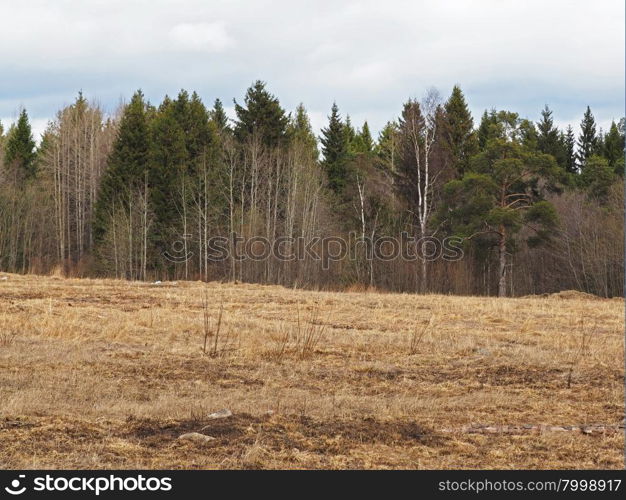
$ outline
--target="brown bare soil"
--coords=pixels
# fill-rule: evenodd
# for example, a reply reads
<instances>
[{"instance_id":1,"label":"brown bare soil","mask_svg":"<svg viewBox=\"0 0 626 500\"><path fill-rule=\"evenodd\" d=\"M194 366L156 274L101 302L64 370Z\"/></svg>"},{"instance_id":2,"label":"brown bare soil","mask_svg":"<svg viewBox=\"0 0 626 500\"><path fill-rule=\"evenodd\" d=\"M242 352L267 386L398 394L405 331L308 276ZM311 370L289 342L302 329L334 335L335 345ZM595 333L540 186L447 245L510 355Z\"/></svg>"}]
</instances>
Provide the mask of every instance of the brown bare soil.
<instances>
[{"instance_id":1,"label":"brown bare soil","mask_svg":"<svg viewBox=\"0 0 626 500\"><path fill-rule=\"evenodd\" d=\"M540 297L513 299L299 291L273 286L184 282L159 284L10 275L0 275L0 468L623 468L624 302L568 294L568 300L550 300ZM176 438L192 431L216 438L203 443ZM211 414L226 407L233 416L214 419Z\"/></svg>"}]
</instances>

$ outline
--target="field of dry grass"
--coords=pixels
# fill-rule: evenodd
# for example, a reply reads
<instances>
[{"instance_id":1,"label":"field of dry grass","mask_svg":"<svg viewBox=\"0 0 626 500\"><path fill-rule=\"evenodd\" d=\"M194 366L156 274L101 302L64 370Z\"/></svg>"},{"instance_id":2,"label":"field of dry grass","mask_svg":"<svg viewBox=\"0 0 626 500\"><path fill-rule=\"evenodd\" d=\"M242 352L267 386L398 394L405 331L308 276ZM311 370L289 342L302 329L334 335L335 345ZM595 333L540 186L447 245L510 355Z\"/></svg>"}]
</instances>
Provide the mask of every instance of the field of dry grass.
<instances>
[{"instance_id":1,"label":"field of dry grass","mask_svg":"<svg viewBox=\"0 0 626 500\"><path fill-rule=\"evenodd\" d=\"M623 468L624 385L623 301L570 296L511 299L297 291L271 286L185 282L160 284L10 275L0 275L0 468ZM192 431L215 438L202 442L176 439ZM225 408L233 412L229 418L211 419L211 413Z\"/></svg>"}]
</instances>

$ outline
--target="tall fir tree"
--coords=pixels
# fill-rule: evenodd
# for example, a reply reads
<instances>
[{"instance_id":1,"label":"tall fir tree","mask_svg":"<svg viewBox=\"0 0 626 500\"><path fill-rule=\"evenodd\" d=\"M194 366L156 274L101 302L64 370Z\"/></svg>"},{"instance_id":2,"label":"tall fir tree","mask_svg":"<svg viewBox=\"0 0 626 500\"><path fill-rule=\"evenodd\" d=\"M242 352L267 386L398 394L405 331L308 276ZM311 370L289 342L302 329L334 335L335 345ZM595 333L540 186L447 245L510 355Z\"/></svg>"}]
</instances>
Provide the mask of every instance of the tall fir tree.
<instances>
[{"instance_id":1,"label":"tall fir tree","mask_svg":"<svg viewBox=\"0 0 626 500\"><path fill-rule=\"evenodd\" d=\"M540 152L552 155L556 160L559 166L566 170L567 168L567 157L562 136L558 129L554 124L553 117L553 113L546 104L544 108L541 112L541 120L536 124L538 133L537 140L537 147Z\"/></svg>"},{"instance_id":2,"label":"tall fir tree","mask_svg":"<svg viewBox=\"0 0 626 500\"><path fill-rule=\"evenodd\" d=\"M578 140L578 144L577 161L579 169L583 170L588 158L597 152L598 142L598 138L596 132L596 125L594 117L588 105L580 125L581 131Z\"/></svg>"},{"instance_id":3,"label":"tall fir tree","mask_svg":"<svg viewBox=\"0 0 626 500\"><path fill-rule=\"evenodd\" d=\"M443 144L441 145L448 153L451 160L452 166L461 177L469 165L469 158L478 151L478 142L476 134L473 129L473 120L463 93L459 86L455 85L449 98L446 102L444 106L441 135Z\"/></svg>"},{"instance_id":4,"label":"tall fir tree","mask_svg":"<svg viewBox=\"0 0 626 500\"><path fill-rule=\"evenodd\" d=\"M34 141L31 127L26 110L22 109L16 124L9 129L4 150L4 160L5 166L15 180L19 181L23 181L34 177L36 173L36 160L35 141Z\"/></svg>"},{"instance_id":5,"label":"tall fir tree","mask_svg":"<svg viewBox=\"0 0 626 500\"><path fill-rule=\"evenodd\" d=\"M421 198L420 192L425 189L423 168L419 169L417 154L419 154L419 162L424 164L424 133L426 122L419 102L410 98L404 105L402 113L398 121L398 159L396 175L396 181L398 190L405 200L410 211L416 215L419 211L418 205Z\"/></svg>"},{"instance_id":6,"label":"tall fir tree","mask_svg":"<svg viewBox=\"0 0 626 500\"><path fill-rule=\"evenodd\" d=\"M616 123L613 121L609 130L604 139L604 148L603 155L606 159L610 168L617 174L624 175L624 138L620 133Z\"/></svg>"},{"instance_id":7,"label":"tall fir tree","mask_svg":"<svg viewBox=\"0 0 626 500\"><path fill-rule=\"evenodd\" d=\"M166 97L160 106L158 111L150 124L150 131L151 143L149 158L150 170L149 174L150 194L150 203L156 219L153 231L153 241L161 251L165 250L167 245L168 231L174 226L178 213L178 190L183 175L187 168L186 164L188 157L185 132L177 118L176 103Z\"/></svg>"},{"instance_id":8,"label":"tall fir tree","mask_svg":"<svg viewBox=\"0 0 626 500\"><path fill-rule=\"evenodd\" d=\"M615 171L610 167L606 158L598 155L591 155L587 160L585 167L578 179L579 186L583 188L589 197L603 203L607 200L611 185L615 182L616 176Z\"/></svg>"},{"instance_id":9,"label":"tall fir tree","mask_svg":"<svg viewBox=\"0 0 626 500\"><path fill-rule=\"evenodd\" d=\"M356 131L352 123L350 116L346 114L346 119L344 124L344 128L345 140L347 144L348 154L351 155L354 153L354 148L355 144L354 143L356 136Z\"/></svg>"},{"instance_id":10,"label":"tall fir tree","mask_svg":"<svg viewBox=\"0 0 626 500\"><path fill-rule=\"evenodd\" d=\"M398 124L394 121L389 121L382 129L379 134L377 143L375 149L376 154L380 163L387 169L393 172L396 172L397 167L398 131Z\"/></svg>"},{"instance_id":11,"label":"tall fir tree","mask_svg":"<svg viewBox=\"0 0 626 500\"><path fill-rule=\"evenodd\" d=\"M359 154L364 154L368 155L372 153L374 149L374 145L368 123L365 120L363 127L359 130L357 132L352 142L352 149L354 153Z\"/></svg>"},{"instance_id":12,"label":"tall fir tree","mask_svg":"<svg viewBox=\"0 0 626 500\"><path fill-rule=\"evenodd\" d=\"M287 137L286 133L289 122L289 118L281 106L278 99L266 90L264 82L258 80L248 89L244 98L244 104L240 105L234 100L237 119L234 131L239 142L243 144L256 134L264 146L271 147L277 147L285 144Z\"/></svg>"},{"instance_id":13,"label":"tall fir tree","mask_svg":"<svg viewBox=\"0 0 626 500\"><path fill-rule=\"evenodd\" d=\"M346 125L342 122L337 104L333 103L327 127L322 129L322 133L320 140L322 146L323 160L322 164L327 174L329 188L336 194L341 194L348 182L348 170L347 166L348 154L348 134L346 131Z\"/></svg>"},{"instance_id":14,"label":"tall fir tree","mask_svg":"<svg viewBox=\"0 0 626 500\"><path fill-rule=\"evenodd\" d=\"M290 121L288 129L288 135L292 141L301 145L310 154L313 159L317 160L319 153L317 146L317 140L313 131L308 114L303 104L301 103L297 106L294 117Z\"/></svg>"},{"instance_id":15,"label":"tall fir tree","mask_svg":"<svg viewBox=\"0 0 626 500\"><path fill-rule=\"evenodd\" d=\"M214 123L217 130L220 134L230 129L228 117L227 116L222 103L218 97L214 102L214 106L210 112L210 120Z\"/></svg>"},{"instance_id":16,"label":"tall fir tree","mask_svg":"<svg viewBox=\"0 0 626 500\"><path fill-rule=\"evenodd\" d=\"M540 151L538 147L539 135L536 127L534 123L530 120L524 118L519 120L519 133L520 139L524 146L528 149L534 151Z\"/></svg>"},{"instance_id":17,"label":"tall fir tree","mask_svg":"<svg viewBox=\"0 0 626 500\"><path fill-rule=\"evenodd\" d=\"M210 119L208 111L197 93L193 91L187 107L187 114L183 128L185 135L186 148L188 157L188 173L195 173L207 152L212 147L214 139L209 123Z\"/></svg>"},{"instance_id":18,"label":"tall fir tree","mask_svg":"<svg viewBox=\"0 0 626 500\"><path fill-rule=\"evenodd\" d=\"M572 126L568 125L566 132L563 136L562 141L564 146L565 166L565 170L571 174L575 174L578 173L576 150L576 140Z\"/></svg>"},{"instance_id":19,"label":"tall fir tree","mask_svg":"<svg viewBox=\"0 0 626 500\"><path fill-rule=\"evenodd\" d=\"M596 147L593 154L598 155L596 156L601 156L604 154L605 144L605 134L601 126L598 132L597 137Z\"/></svg>"},{"instance_id":20,"label":"tall fir tree","mask_svg":"<svg viewBox=\"0 0 626 500\"><path fill-rule=\"evenodd\" d=\"M497 127L498 123L497 114L494 108L490 111L485 110L482 116L477 133L479 146L479 150L484 150L490 138L492 138L497 135Z\"/></svg>"},{"instance_id":21,"label":"tall fir tree","mask_svg":"<svg viewBox=\"0 0 626 500\"><path fill-rule=\"evenodd\" d=\"M125 108L120 123L116 139L107 163L107 169L102 178L94 219L94 237L97 243L104 237L108 223L108 217L111 207L115 205L126 206L133 191L139 189L144 182L148 171L150 160L150 147L151 143L147 116L149 106L145 101L143 93L139 90L133 96L130 102Z\"/></svg>"}]
</instances>

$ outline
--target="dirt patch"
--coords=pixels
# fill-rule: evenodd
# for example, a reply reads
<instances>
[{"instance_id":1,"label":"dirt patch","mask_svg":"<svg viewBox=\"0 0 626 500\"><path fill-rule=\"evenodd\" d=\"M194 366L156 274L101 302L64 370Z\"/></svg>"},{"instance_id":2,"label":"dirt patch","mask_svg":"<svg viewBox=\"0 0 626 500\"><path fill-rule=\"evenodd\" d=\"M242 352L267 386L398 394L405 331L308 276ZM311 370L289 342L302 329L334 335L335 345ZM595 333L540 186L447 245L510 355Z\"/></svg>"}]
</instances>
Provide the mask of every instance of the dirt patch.
<instances>
[{"instance_id":1,"label":"dirt patch","mask_svg":"<svg viewBox=\"0 0 626 500\"><path fill-rule=\"evenodd\" d=\"M413 421L401 420L378 420L374 418L365 418L361 420L342 420L318 421L302 417L299 421L303 434L308 437L320 439L339 438L355 443L380 444L392 445L397 444L409 445L418 443L432 445L441 444L441 437L436 435L434 431Z\"/></svg>"},{"instance_id":2,"label":"dirt patch","mask_svg":"<svg viewBox=\"0 0 626 500\"><path fill-rule=\"evenodd\" d=\"M529 387L544 387L562 383L564 375L567 372L563 369L553 368L527 367L522 367L514 365L501 365L499 366L485 366L475 370L475 377L479 382L495 386L521 385Z\"/></svg>"},{"instance_id":3,"label":"dirt patch","mask_svg":"<svg viewBox=\"0 0 626 500\"><path fill-rule=\"evenodd\" d=\"M342 419L322 420L296 416L276 416L270 415L258 417L247 414L238 414L228 418L213 420L192 420L163 422L149 419L135 421L129 420L127 429L119 436L128 439L133 439L145 446L154 447L169 446L179 435L191 432L198 432L216 438L212 446L234 447L253 444L257 439L262 439L265 447L276 450L291 448L326 454L342 453L357 446L378 444L408 446L421 445L436 446L446 439L416 422L401 420L384 421L370 418L348 420Z\"/></svg>"},{"instance_id":4,"label":"dirt patch","mask_svg":"<svg viewBox=\"0 0 626 500\"><path fill-rule=\"evenodd\" d=\"M173 383L182 381L197 382L216 385L223 388L238 386L263 386L265 382L248 374L254 371L254 367L239 367L235 365L223 365L217 364L211 359L207 357L188 358L174 357L167 357L161 358L158 367L145 360L150 354L145 352L128 353L113 353L116 358L106 363L94 362L90 363L98 372L101 376L116 380L131 380L135 383L139 383L147 389L158 389L169 386Z\"/></svg>"},{"instance_id":5,"label":"dirt patch","mask_svg":"<svg viewBox=\"0 0 626 500\"><path fill-rule=\"evenodd\" d=\"M252 425L257 425L268 420L246 414L242 415L234 415L225 419L205 420L199 419L176 421L161 421L153 419L142 419L136 420L132 418L127 419L128 428L121 433L121 437L128 438L134 438L149 446L156 446L164 443L168 444L182 434L190 432L199 432L219 439L232 440L247 434L246 430Z\"/></svg>"}]
</instances>

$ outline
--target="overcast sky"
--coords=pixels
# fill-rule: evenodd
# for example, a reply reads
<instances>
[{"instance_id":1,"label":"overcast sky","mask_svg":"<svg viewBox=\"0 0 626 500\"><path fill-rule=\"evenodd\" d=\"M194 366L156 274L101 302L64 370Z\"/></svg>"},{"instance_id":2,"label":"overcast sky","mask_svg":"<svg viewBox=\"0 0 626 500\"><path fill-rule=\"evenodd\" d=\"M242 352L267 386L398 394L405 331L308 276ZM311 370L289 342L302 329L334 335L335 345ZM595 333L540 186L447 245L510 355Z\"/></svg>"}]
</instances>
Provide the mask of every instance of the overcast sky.
<instances>
[{"instance_id":1,"label":"overcast sky","mask_svg":"<svg viewBox=\"0 0 626 500\"><path fill-rule=\"evenodd\" d=\"M334 99L343 114L349 113L357 126L367 119L374 132L400 113L402 103L409 97L421 97L429 87L436 87L445 99L456 82L463 88L476 122L485 108L510 109L535 121L546 102L553 109L557 124L578 124L588 104L602 127L624 115L624 0L409 0L362 1L234 0L54 0L0 0L0 119L6 128L23 105L30 114L36 133L40 133L58 109L71 102L80 88L89 99L97 99L110 113L139 87L156 104L166 94L175 95L180 88L197 91L208 106L219 96L231 114L233 97L241 101L246 88L256 79L263 79L287 110L293 110L301 100L309 111L315 129L322 127Z\"/></svg>"}]
</instances>

